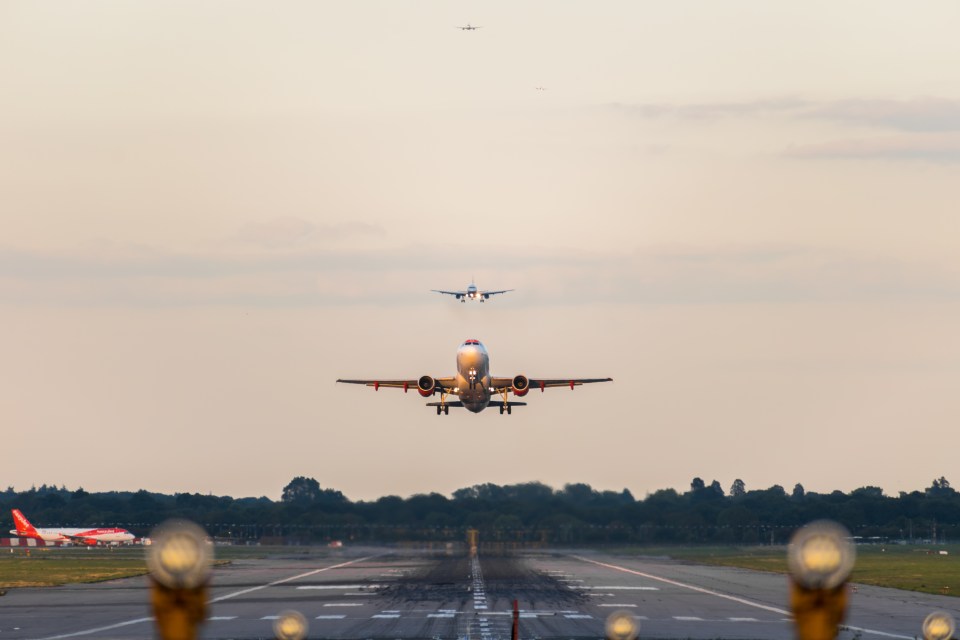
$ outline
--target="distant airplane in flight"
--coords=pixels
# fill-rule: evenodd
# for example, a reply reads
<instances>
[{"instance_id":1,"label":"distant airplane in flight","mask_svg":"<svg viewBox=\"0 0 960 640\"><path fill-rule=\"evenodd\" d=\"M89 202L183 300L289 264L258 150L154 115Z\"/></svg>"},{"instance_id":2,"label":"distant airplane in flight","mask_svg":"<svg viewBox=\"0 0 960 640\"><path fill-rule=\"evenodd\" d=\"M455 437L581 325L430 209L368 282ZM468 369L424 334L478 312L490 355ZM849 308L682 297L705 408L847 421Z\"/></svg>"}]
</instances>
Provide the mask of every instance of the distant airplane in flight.
<instances>
[{"instance_id":1,"label":"distant airplane in flight","mask_svg":"<svg viewBox=\"0 0 960 640\"><path fill-rule=\"evenodd\" d=\"M482 28L481 26L473 26L469 23L465 26L457 26L456 28L461 29L459 30L469 31L476 30Z\"/></svg>"},{"instance_id":2,"label":"distant airplane in flight","mask_svg":"<svg viewBox=\"0 0 960 640\"><path fill-rule=\"evenodd\" d=\"M374 387L378 391L380 387L401 388L406 392L413 387L424 398L440 393L440 402L429 402L426 406L436 407L437 415L443 414L448 415L450 407L462 407L474 413L479 413L489 406L499 406L501 415L505 412L511 415L513 406L525 406L527 402L513 402L508 399L511 392L516 396L523 397L533 388L539 388L542 392L547 388L568 387L572 390L576 386L591 383L612 381L612 378L529 378L523 375L518 375L512 378L492 377L489 372L489 358L487 350L478 340L468 339L458 349L456 357L457 375L438 379L425 374L418 379L396 380L383 379L371 380L356 380L338 379L337 383L358 384ZM445 399L450 395L456 395L460 400L451 402ZM491 399L494 393L501 395L501 400Z\"/></svg>"},{"instance_id":3,"label":"distant airplane in flight","mask_svg":"<svg viewBox=\"0 0 960 640\"><path fill-rule=\"evenodd\" d=\"M541 92L546 90L546 88L542 86L538 86L534 88L536 89L534 90L539 91Z\"/></svg>"},{"instance_id":4,"label":"distant airplane in flight","mask_svg":"<svg viewBox=\"0 0 960 640\"><path fill-rule=\"evenodd\" d=\"M35 528L18 509L13 509L12 513L16 529L9 532L20 537L34 538L46 541L71 542L94 546L101 543L126 542L134 540L135 536L125 529L115 528Z\"/></svg>"},{"instance_id":5,"label":"distant airplane in flight","mask_svg":"<svg viewBox=\"0 0 960 640\"><path fill-rule=\"evenodd\" d=\"M478 300L482 303L492 295L502 294L507 292L514 291L514 289L507 290L487 291L479 290L472 281L465 291L430 290L433 292L455 296L460 302L465 303L467 299L472 300Z\"/></svg>"}]
</instances>

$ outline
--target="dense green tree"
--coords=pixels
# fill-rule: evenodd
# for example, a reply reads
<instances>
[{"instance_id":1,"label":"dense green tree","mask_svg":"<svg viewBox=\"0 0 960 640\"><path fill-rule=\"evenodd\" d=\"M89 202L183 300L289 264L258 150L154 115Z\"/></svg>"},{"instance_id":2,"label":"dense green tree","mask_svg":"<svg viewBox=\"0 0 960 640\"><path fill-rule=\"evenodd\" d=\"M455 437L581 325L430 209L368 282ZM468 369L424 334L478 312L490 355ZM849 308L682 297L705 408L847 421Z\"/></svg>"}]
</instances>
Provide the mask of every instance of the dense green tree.
<instances>
[{"instance_id":1,"label":"dense green tree","mask_svg":"<svg viewBox=\"0 0 960 640\"><path fill-rule=\"evenodd\" d=\"M729 493L730 497L734 497L735 498L743 496L746 494L746 489L744 481L741 479L735 479L731 486Z\"/></svg>"}]
</instances>

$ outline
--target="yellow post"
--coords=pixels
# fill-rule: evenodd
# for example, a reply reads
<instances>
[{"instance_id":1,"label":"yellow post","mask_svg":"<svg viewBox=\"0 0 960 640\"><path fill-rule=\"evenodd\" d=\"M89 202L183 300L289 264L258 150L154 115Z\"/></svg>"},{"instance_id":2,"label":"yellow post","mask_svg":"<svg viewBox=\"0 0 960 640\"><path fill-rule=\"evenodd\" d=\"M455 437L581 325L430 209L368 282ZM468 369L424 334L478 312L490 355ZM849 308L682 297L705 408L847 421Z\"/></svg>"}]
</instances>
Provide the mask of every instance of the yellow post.
<instances>
[{"instance_id":1,"label":"yellow post","mask_svg":"<svg viewBox=\"0 0 960 640\"><path fill-rule=\"evenodd\" d=\"M474 558L477 554L478 546L479 531L476 529L467 529L467 542L469 550L470 556Z\"/></svg>"},{"instance_id":2,"label":"yellow post","mask_svg":"<svg viewBox=\"0 0 960 640\"><path fill-rule=\"evenodd\" d=\"M213 556L212 544L204 530L194 523L183 521L167 521L151 533L152 545L147 548L147 565L150 570L151 602L159 635L162 640L197 640L199 627L207 617L208 587Z\"/></svg>"},{"instance_id":3,"label":"yellow post","mask_svg":"<svg viewBox=\"0 0 960 640\"><path fill-rule=\"evenodd\" d=\"M818 521L801 528L792 538L788 553L788 563L790 570L790 603L799 640L834 640L845 617L849 601L849 593L847 582L855 560L855 549L851 543L849 532L838 524L827 521Z\"/></svg>"}]
</instances>

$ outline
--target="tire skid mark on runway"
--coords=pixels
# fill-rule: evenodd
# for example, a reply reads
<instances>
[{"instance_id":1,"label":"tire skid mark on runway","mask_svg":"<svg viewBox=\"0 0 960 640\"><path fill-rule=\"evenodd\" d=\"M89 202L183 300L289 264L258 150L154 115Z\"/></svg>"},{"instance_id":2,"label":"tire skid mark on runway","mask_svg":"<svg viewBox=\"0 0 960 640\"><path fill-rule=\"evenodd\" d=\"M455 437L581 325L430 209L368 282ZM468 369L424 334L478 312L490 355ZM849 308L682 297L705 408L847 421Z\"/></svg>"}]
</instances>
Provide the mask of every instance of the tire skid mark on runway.
<instances>
[{"instance_id":1,"label":"tire skid mark on runway","mask_svg":"<svg viewBox=\"0 0 960 640\"><path fill-rule=\"evenodd\" d=\"M767 605L740 597L727 594L643 572L612 564L601 562L580 556L572 555L575 559L603 567L643 577L657 581L736 602L756 608L780 614L788 617L791 613L783 609ZM841 628L853 631L890 638L895 638L905 640L915 640L915 636L902 635L842 624Z\"/></svg>"},{"instance_id":2,"label":"tire skid mark on runway","mask_svg":"<svg viewBox=\"0 0 960 640\"><path fill-rule=\"evenodd\" d=\"M270 587L282 584L330 570L365 561L378 556L373 555L314 570L258 586L234 592L209 600L207 604L211 604ZM145 622L153 621L153 617L144 617L95 628L47 637L41 640L56 640L91 635L128 626Z\"/></svg>"}]
</instances>

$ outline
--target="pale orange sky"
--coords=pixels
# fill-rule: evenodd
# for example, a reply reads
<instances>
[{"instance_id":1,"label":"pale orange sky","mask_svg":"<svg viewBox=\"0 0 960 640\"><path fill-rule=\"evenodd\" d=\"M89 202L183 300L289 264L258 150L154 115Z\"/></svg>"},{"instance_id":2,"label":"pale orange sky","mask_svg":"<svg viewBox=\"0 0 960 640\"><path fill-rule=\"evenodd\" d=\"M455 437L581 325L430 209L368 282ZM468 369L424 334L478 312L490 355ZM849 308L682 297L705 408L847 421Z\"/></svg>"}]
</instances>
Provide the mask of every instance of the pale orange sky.
<instances>
[{"instance_id":1,"label":"pale orange sky","mask_svg":"<svg viewBox=\"0 0 960 640\"><path fill-rule=\"evenodd\" d=\"M954 199L960 168L960 93L950 71L960 55L956 3L812 2L787 6L759 0L727 3L423 2L8 2L0 5L0 307L1 407L9 452L0 481L22 489L33 484L277 496L290 477L307 474L355 499L530 480L646 492L670 486L684 490L694 476L758 488L779 484L823 491L879 485L889 492L922 488L951 470L960 383L960 231ZM335 378L452 375L455 346L470 336L486 342L495 375L614 376L614 384L530 396L530 406L502 419L495 411L437 418L418 396L334 385ZM463 287L475 276L480 286L519 289L484 306L466 306L428 294L429 289ZM453 27L469 22L484 29L465 33Z\"/></svg>"}]
</instances>

